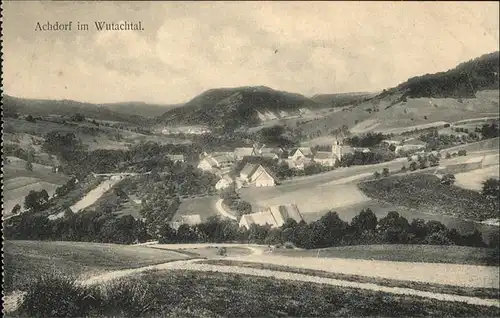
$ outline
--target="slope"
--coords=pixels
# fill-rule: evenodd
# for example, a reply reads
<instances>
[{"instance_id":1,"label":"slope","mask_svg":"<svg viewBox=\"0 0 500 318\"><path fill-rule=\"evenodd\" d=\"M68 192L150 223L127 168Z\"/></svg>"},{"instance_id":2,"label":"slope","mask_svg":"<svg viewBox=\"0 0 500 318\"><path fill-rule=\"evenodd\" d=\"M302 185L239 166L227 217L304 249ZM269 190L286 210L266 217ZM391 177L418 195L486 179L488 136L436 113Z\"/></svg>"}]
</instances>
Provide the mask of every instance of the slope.
<instances>
[{"instance_id":1,"label":"slope","mask_svg":"<svg viewBox=\"0 0 500 318\"><path fill-rule=\"evenodd\" d=\"M222 88L209 90L197 96L183 106L168 111L158 118L158 123L175 124L204 125L230 131L242 126L249 126L257 124L266 119L259 118L259 114L271 118L278 118L292 114L298 114L301 109L306 109L323 108L328 106L324 104L305 97L301 95L282 91L277 91L267 87L260 86L256 87Z\"/></svg>"}]
</instances>

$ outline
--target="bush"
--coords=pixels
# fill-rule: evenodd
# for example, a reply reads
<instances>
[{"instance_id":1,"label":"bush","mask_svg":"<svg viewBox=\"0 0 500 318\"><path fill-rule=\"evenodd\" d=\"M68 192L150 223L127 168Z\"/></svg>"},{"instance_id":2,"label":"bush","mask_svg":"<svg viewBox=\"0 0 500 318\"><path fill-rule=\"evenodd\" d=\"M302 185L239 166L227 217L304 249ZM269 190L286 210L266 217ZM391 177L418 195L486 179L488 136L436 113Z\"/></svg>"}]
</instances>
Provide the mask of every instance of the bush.
<instances>
[{"instance_id":1,"label":"bush","mask_svg":"<svg viewBox=\"0 0 500 318\"><path fill-rule=\"evenodd\" d=\"M227 254L227 248L225 247L220 247L219 249L218 247L217 254L217 255L222 256L226 256Z\"/></svg>"},{"instance_id":2,"label":"bush","mask_svg":"<svg viewBox=\"0 0 500 318\"><path fill-rule=\"evenodd\" d=\"M91 313L96 311L101 305L101 295L97 288L84 287L77 284L73 279L66 277L58 277L50 275L45 275L32 282L28 288L24 300L19 309L21 316L38 317L80 317L87 316Z\"/></svg>"},{"instance_id":3,"label":"bush","mask_svg":"<svg viewBox=\"0 0 500 318\"><path fill-rule=\"evenodd\" d=\"M101 313L105 316L130 317L142 317L149 312L154 310L156 298L155 294L152 290L152 285L148 284L144 284L141 280L128 280L125 279L113 282L105 286L103 296L104 301L101 308Z\"/></svg>"},{"instance_id":4,"label":"bush","mask_svg":"<svg viewBox=\"0 0 500 318\"><path fill-rule=\"evenodd\" d=\"M466 156L467 155L467 151L465 150L459 150L458 152L458 156Z\"/></svg>"},{"instance_id":5,"label":"bush","mask_svg":"<svg viewBox=\"0 0 500 318\"><path fill-rule=\"evenodd\" d=\"M284 244L284 248L287 249L295 249L295 245L291 242L285 242Z\"/></svg>"}]
</instances>

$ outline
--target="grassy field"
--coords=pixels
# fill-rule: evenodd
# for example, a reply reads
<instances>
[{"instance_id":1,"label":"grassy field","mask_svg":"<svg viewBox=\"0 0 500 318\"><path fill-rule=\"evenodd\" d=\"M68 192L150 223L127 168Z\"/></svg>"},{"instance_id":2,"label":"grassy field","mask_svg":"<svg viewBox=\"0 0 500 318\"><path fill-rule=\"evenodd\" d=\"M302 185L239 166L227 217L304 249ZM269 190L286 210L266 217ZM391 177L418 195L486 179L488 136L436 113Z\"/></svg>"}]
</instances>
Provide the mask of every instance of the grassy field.
<instances>
[{"instance_id":1,"label":"grassy field","mask_svg":"<svg viewBox=\"0 0 500 318\"><path fill-rule=\"evenodd\" d=\"M5 291L22 290L34 279L43 273L51 273L69 275L77 277L84 277L105 271L130 268L134 268L188 258L186 255L171 251L152 249L147 247L77 242L53 242L31 241L4 241L4 287Z\"/></svg>"},{"instance_id":2,"label":"grassy field","mask_svg":"<svg viewBox=\"0 0 500 318\"><path fill-rule=\"evenodd\" d=\"M461 145L445 149L442 150L443 153L449 152L450 154L454 152L458 152L460 150L466 150L468 153L473 152L491 150L495 150L499 149L500 143L500 138L491 138L493 139L489 139L483 140L479 142Z\"/></svg>"},{"instance_id":3,"label":"grassy field","mask_svg":"<svg viewBox=\"0 0 500 318\"><path fill-rule=\"evenodd\" d=\"M92 313L96 315L129 317L148 316L177 317L315 317L380 316L402 317L417 316L454 317L491 316L495 317L500 315L500 309L496 307L479 306L456 302L448 302L425 298L343 287L336 287L317 284L248 276L237 274L224 274L209 272L171 271L151 271L134 276L115 281L103 287L104 293L99 293L89 287L78 293L72 292L78 287L66 287L66 292L51 288L52 292L49 296L43 293L46 285L36 285L37 289L30 294L30 305L21 307L20 316L31 316L37 308L42 308L49 312L52 307L58 307L62 316L87 316ZM69 294L91 295L90 302L73 295L75 306L69 306L61 302ZM54 280L47 285L58 285Z\"/></svg>"},{"instance_id":4,"label":"grassy field","mask_svg":"<svg viewBox=\"0 0 500 318\"><path fill-rule=\"evenodd\" d=\"M497 266L500 260L499 251L495 249L458 246L411 245L395 245L364 245L337 247L311 250L299 250L275 249L273 253L278 255L298 257L313 257L363 259L372 260L438 263L444 263Z\"/></svg>"},{"instance_id":5,"label":"grassy field","mask_svg":"<svg viewBox=\"0 0 500 318\"><path fill-rule=\"evenodd\" d=\"M204 258L221 256L218 254L219 248L215 242L213 246L209 247L189 248L182 248L177 250L178 252L183 253L195 257L199 257ZM252 252L250 249L242 247L226 246L226 252L225 256L233 257L240 256L250 255ZM150 246L150 248L157 249L163 249L165 248L159 247Z\"/></svg>"},{"instance_id":6,"label":"grassy field","mask_svg":"<svg viewBox=\"0 0 500 318\"><path fill-rule=\"evenodd\" d=\"M480 288L460 287L448 285L431 284L407 281L402 281L379 278L372 277L328 272L324 271L299 268L288 266L284 266L272 264L266 264L242 261L226 260L205 260L198 262L208 264L226 266L233 266L263 269L295 273L320 277L357 282L374 284L391 287L409 288L423 291L459 295L464 296L497 299L500 293L500 289L486 288Z\"/></svg>"},{"instance_id":7,"label":"grassy field","mask_svg":"<svg viewBox=\"0 0 500 318\"><path fill-rule=\"evenodd\" d=\"M498 202L485 197L475 191L463 189L457 186L450 186L441 184L440 179L434 175L426 174L413 174L409 175L403 175L382 179L365 182L358 185L363 192L370 197L391 203L400 206L411 208L426 209L430 213L450 215L466 219L481 221L486 219L498 217L499 209Z\"/></svg>"}]
</instances>

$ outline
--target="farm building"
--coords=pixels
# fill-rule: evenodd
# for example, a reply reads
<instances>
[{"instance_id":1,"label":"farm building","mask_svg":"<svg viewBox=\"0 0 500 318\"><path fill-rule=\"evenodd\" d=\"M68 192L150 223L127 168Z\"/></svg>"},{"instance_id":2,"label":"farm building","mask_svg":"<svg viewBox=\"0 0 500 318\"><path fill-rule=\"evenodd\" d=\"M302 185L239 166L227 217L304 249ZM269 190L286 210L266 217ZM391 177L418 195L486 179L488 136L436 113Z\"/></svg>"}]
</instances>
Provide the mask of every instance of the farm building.
<instances>
[{"instance_id":1,"label":"farm building","mask_svg":"<svg viewBox=\"0 0 500 318\"><path fill-rule=\"evenodd\" d=\"M276 186L276 180L262 165L258 164L246 164L240 173L240 179L245 183L252 186L261 187Z\"/></svg>"},{"instance_id":2,"label":"farm building","mask_svg":"<svg viewBox=\"0 0 500 318\"><path fill-rule=\"evenodd\" d=\"M267 224L273 227L280 227L285 223L287 219L293 219L298 222L304 220L298 208L295 204L289 204L287 205L271 206L267 207L264 211L245 215L242 216L239 223L240 227L250 228L251 224L255 224L263 226Z\"/></svg>"},{"instance_id":3,"label":"farm building","mask_svg":"<svg viewBox=\"0 0 500 318\"><path fill-rule=\"evenodd\" d=\"M209 155L201 159L197 167L202 170L217 173L223 175L229 172L234 162L234 160L232 156L226 153L217 154Z\"/></svg>"}]
</instances>

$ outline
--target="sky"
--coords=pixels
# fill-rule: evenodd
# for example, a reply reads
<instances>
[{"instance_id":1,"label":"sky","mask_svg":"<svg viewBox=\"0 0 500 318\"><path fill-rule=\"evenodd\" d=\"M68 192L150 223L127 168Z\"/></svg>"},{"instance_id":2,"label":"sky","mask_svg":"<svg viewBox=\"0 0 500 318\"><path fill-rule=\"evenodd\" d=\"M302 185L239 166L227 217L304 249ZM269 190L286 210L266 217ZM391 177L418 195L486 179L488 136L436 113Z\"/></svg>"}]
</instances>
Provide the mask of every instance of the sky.
<instances>
[{"instance_id":1,"label":"sky","mask_svg":"<svg viewBox=\"0 0 500 318\"><path fill-rule=\"evenodd\" d=\"M261 85L311 96L315 94L369 91L376 91L395 86L411 77L450 69L464 61L499 50L499 2L212 2L3 2L3 87L6 94L24 98L68 99L98 103L140 101L151 103L170 104L185 102L211 88ZM96 31L94 21L119 22L142 22L143 31ZM72 23L72 31L35 31L36 23ZM77 22L89 24L89 31L79 31L74 28Z\"/></svg>"}]
</instances>

